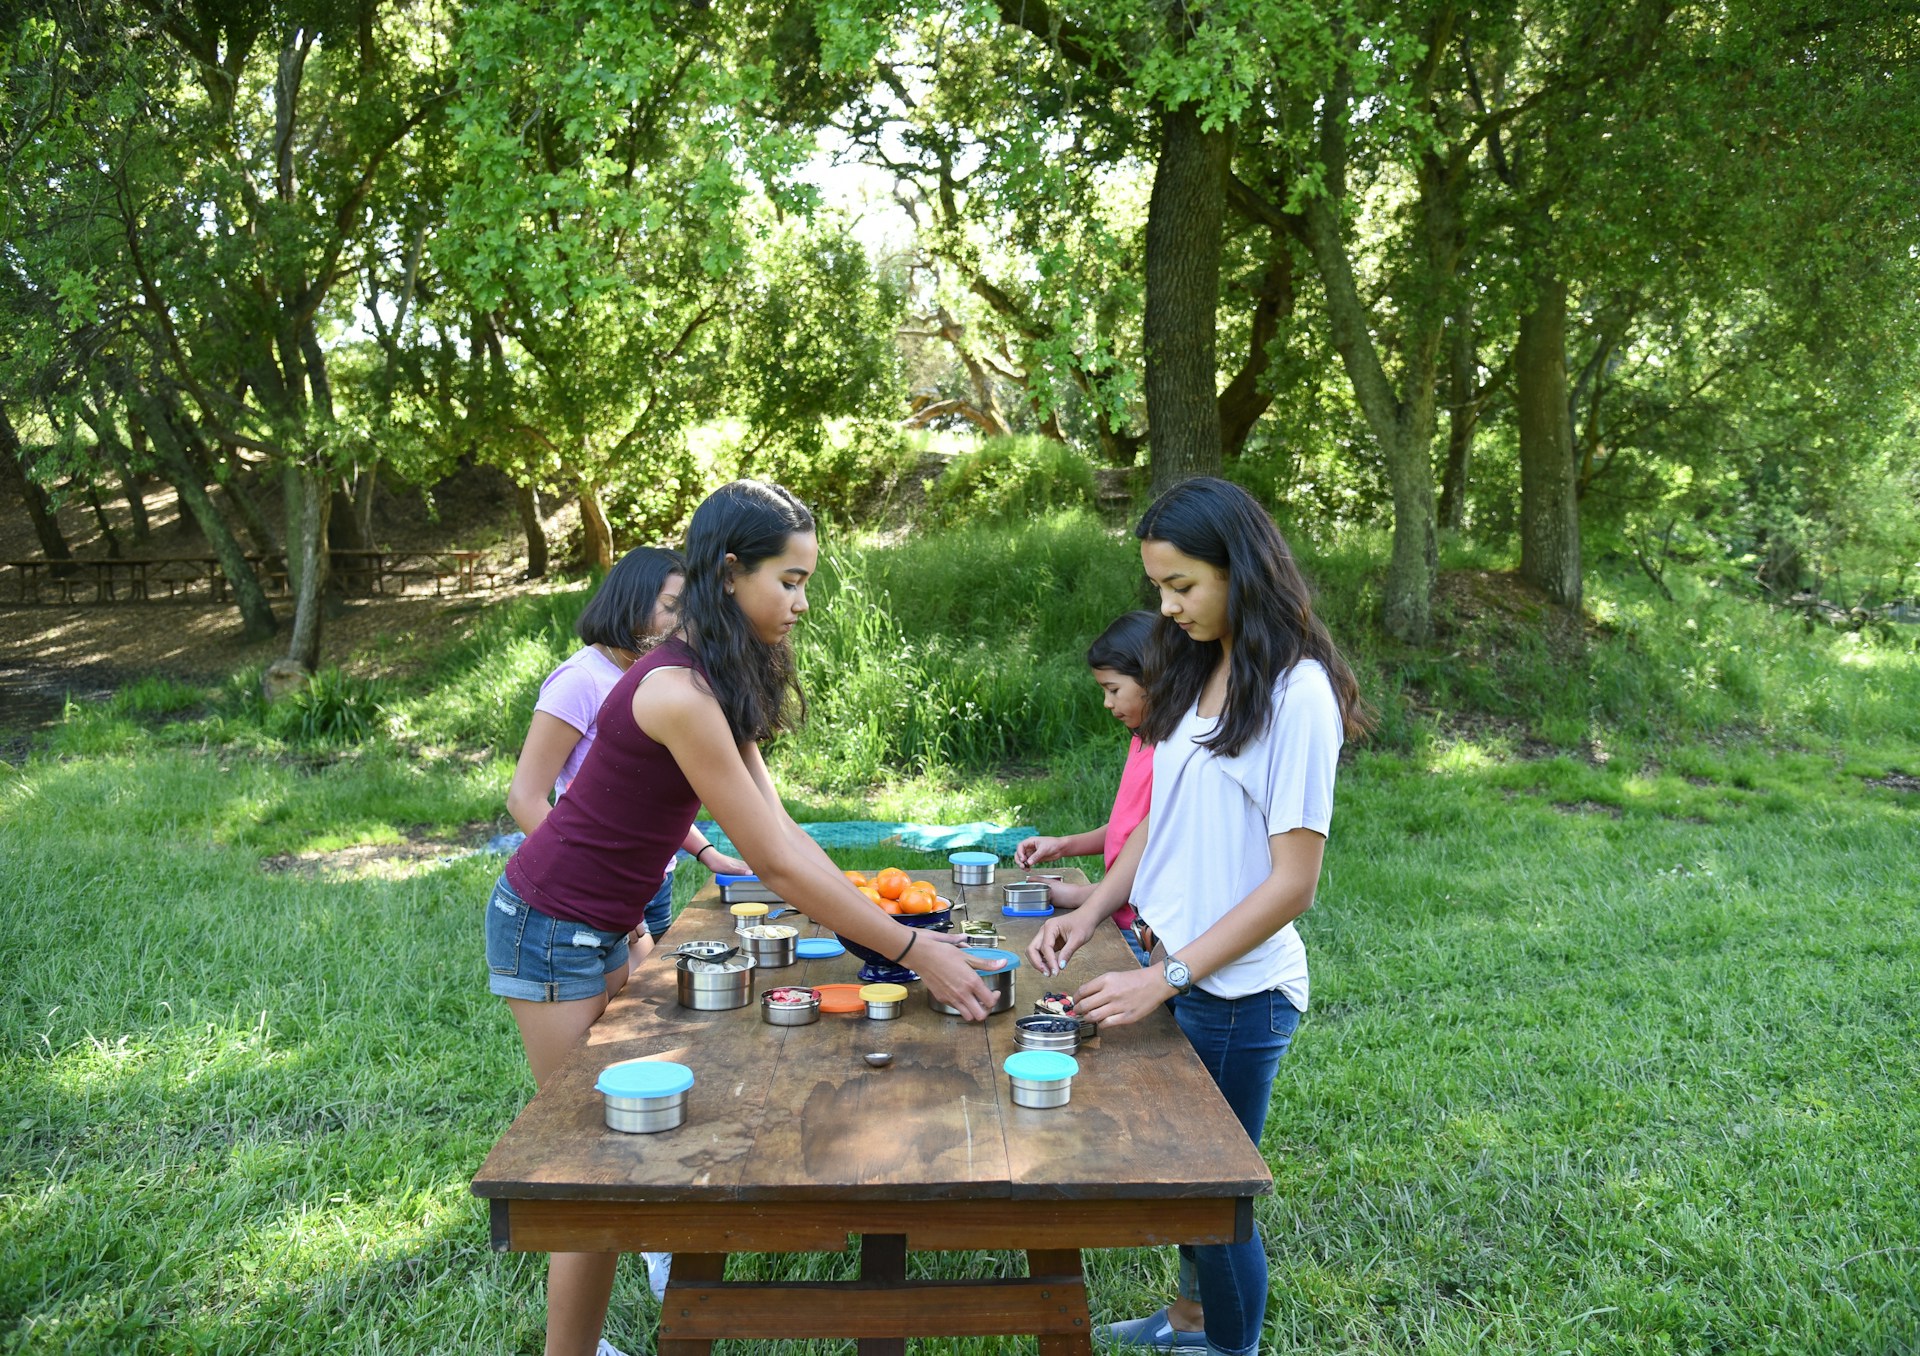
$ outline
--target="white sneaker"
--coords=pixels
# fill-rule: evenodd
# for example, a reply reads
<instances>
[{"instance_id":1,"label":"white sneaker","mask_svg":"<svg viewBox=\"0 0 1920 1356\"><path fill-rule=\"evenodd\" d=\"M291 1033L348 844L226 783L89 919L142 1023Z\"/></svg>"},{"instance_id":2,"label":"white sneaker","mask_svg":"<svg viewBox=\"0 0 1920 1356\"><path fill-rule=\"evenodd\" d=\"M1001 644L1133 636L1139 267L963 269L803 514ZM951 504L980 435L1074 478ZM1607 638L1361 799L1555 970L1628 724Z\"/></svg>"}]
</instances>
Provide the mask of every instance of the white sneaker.
<instances>
[{"instance_id":1,"label":"white sneaker","mask_svg":"<svg viewBox=\"0 0 1920 1356\"><path fill-rule=\"evenodd\" d=\"M642 1256L647 1268L648 1282L649 1288L657 1302L663 1302L666 1289L669 1280L672 1254L667 1252L643 1252Z\"/></svg>"},{"instance_id":2,"label":"white sneaker","mask_svg":"<svg viewBox=\"0 0 1920 1356\"><path fill-rule=\"evenodd\" d=\"M627 1356L603 1338L602 1338L596 1347L595 1356Z\"/></svg>"}]
</instances>

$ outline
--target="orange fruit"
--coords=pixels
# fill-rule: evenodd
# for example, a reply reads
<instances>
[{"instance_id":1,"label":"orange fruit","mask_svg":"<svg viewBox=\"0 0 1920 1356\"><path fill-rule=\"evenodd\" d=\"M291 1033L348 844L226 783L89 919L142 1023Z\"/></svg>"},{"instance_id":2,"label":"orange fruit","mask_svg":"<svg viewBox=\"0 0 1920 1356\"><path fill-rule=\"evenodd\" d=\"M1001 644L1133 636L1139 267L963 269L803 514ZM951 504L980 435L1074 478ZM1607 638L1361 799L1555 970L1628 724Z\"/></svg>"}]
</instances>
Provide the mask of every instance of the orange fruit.
<instances>
[{"instance_id":1,"label":"orange fruit","mask_svg":"<svg viewBox=\"0 0 1920 1356\"><path fill-rule=\"evenodd\" d=\"M937 897L937 889L930 881L922 880L915 880L910 883L910 888L925 890L929 894Z\"/></svg>"},{"instance_id":2,"label":"orange fruit","mask_svg":"<svg viewBox=\"0 0 1920 1356\"><path fill-rule=\"evenodd\" d=\"M928 914L937 910L936 898L931 892L910 888L902 893L899 902L899 911L904 914Z\"/></svg>"},{"instance_id":3,"label":"orange fruit","mask_svg":"<svg viewBox=\"0 0 1920 1356\"><path fill-rule=\"evenodd\" d=\"M857 887L860 894L877 905L882 902L881 897L875 888L870 885L863 884Z\"/></svg>"},{"instance_id":4,"label":"orange fruit","mask_svg":"<svg viewBox=\"0 0 1920 1356\"><path fill-rule=\"evenodd\" d=\"M843 873L848 880L856 886L865 886L870 884L869 878L862 872L855 870L848 870Z\"/></svg>"},{"instance_id":5,"label":"orange fruit","mask_svg":"<svg viewBox=\"0 0 1920 1356\"><path fill-rule=\"evenodd\" d=\"M910 879L905 872L897 868L888 867L879 872L872 883L882 896L891 899L898 899L910 883Z\"/></svg>"}]
</instances>

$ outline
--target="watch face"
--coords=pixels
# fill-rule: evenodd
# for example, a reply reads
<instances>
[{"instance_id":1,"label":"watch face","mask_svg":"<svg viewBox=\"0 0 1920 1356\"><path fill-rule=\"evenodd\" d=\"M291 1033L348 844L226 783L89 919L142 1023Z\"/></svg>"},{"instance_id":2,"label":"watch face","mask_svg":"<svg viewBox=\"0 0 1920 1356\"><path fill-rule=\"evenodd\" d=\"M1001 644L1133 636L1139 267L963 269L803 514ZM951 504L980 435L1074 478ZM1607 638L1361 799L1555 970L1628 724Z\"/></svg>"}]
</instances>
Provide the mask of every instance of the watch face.
<instances>
[{"instance_id":1,"label":"watch face","mask_svg":"<svg viewBox=\"0 0 1920 1356\"><path fill-rule=\"evenodd\" d=\"M1170 959L1165 964L1165 974L1168 982L1175 987L1184 990L1190 986L1190 970L1184 963Z\"/></svg>"}]
</instances>

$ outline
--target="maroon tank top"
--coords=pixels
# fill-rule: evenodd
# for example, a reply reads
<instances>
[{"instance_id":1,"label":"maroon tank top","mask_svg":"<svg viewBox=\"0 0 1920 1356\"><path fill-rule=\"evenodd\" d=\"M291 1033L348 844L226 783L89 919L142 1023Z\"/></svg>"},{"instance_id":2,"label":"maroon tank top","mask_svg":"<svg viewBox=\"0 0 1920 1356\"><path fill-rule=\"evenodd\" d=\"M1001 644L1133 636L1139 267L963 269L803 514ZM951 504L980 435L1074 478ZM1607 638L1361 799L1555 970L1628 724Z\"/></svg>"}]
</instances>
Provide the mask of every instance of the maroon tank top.
<instances>
[{"instance_id":1,"label":"maroon tank top","mask_svg":"<svg viewBox=\"0 0 1920 1356\"><path fill-rule=\"evenodd\" d=\"M700 801L670 751L643 733L632 715L633 697L642 679L655 669L677 667L704 673L690 648L677 638L659 646L632 665L609 692L596 719L597 736L568 790L505 866L506 879L523 900L551 916L609 931L625 931L637 926L696 817Z\"/></svg>"}]
</instances>

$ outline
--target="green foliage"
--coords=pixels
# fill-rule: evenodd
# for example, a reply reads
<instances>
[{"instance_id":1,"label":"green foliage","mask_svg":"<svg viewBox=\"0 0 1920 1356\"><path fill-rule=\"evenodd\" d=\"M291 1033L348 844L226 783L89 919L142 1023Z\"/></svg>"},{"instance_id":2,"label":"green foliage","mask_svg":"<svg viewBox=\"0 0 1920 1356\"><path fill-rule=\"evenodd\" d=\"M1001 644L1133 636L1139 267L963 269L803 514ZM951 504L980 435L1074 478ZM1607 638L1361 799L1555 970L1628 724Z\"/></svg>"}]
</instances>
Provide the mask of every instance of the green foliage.
<instances>
[{"instance_id":1,"label":"green foliage","mask_svg":"<svg viewBox=\"0 0 1920 1356\"><path fill-rule=\"evenodd\" d=\"M381 731L387 694L379 681L353 677L334 667L317 671L305 685L267 709L266 732L298 746L313 748L340 748L361 743Z\"/></svg>"},{"instance_id":2,"label":"green foliage","mask_svg":"<svg viewBox=\"0 0 1920 1356\"><path fill-rule=\"evenodd\" d=\"M941 520L949 523L1014 522L1029 519L1049 510L1069 508L1093 509L1098 499L1092 466L1077 448L1050 438L1030 436L983 439L978 449L956 458L930 488L928 498L930 510Z\"/></svg>"}]
</instances>

